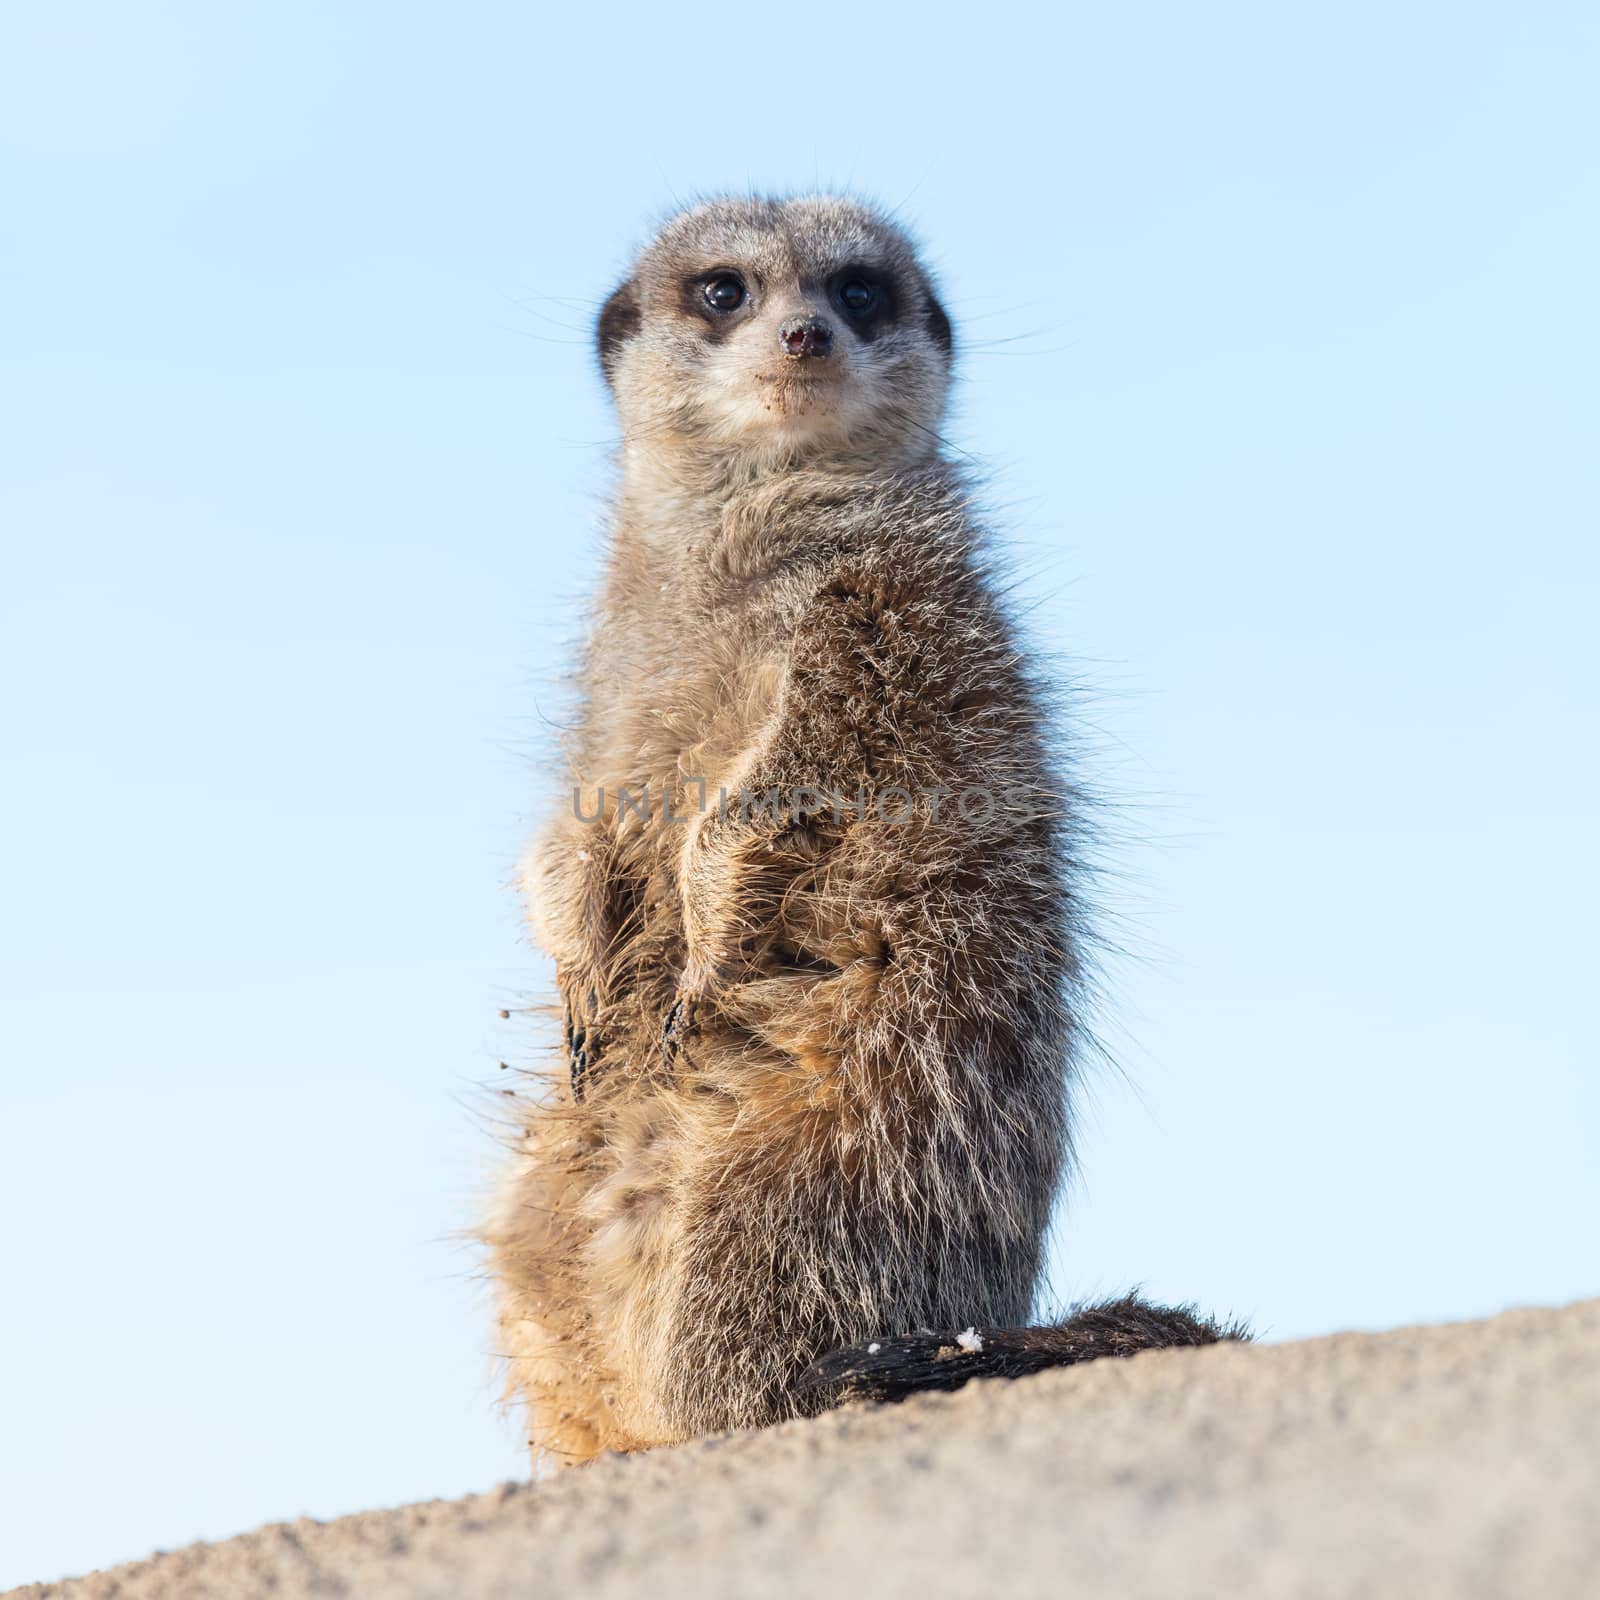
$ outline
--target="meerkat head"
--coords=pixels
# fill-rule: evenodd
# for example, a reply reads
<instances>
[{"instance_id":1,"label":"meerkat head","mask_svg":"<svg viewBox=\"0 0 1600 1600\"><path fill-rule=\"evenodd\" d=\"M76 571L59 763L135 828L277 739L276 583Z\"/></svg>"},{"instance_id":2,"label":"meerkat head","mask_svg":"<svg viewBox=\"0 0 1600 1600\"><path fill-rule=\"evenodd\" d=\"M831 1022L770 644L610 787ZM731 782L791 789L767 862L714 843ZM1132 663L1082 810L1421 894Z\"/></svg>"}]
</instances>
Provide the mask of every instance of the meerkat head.
<instances>
[{"instance_id":1,"label":"meerkat head","mask_svg":"<svg viewBox=\"0 0 1600 1600\"><path fill-rule=\"evenodd\" d=\"M597 326L599 355L629 446L680 453L701 466L750 469L845 457L906 464L933 455L949 386L952 352L951 325L907 238L885 218L859 204L825 195L782 200L732 199L696 204L667 223L605 305Z\"/></svg>"}]
</instances>

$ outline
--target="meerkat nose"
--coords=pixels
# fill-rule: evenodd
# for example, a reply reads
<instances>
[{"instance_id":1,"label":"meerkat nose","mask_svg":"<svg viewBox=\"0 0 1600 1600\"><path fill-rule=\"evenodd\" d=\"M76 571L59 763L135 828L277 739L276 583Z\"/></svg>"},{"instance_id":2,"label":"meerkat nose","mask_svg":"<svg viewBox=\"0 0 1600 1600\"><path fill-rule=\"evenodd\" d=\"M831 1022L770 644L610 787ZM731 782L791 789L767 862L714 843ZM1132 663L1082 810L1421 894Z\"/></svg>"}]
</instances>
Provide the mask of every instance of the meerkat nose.
<instances>
[{"instance_id":1,"label":"meerkat nose","mask_svg":"<svg viewBox=\"0 0 1600 1600\"><path fill-rule=\"evenodd\" d=\"M813 314L791 319L783 323L779 331L780 342L787 355L797 358L814 357L825 357L830 353L833 340L832 329L828 322L819 316Z\"/></svg>"}]
</instances>

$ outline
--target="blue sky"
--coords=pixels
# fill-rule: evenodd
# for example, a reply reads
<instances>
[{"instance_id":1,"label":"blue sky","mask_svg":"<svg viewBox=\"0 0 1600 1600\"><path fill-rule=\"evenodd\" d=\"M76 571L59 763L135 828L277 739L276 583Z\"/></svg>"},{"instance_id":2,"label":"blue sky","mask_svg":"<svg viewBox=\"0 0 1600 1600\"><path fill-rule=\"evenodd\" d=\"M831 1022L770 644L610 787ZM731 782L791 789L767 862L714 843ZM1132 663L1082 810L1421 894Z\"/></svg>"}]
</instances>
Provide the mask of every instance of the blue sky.
<instances>
[{"instance_id":1,"label":"blue sky","mask_svg":"<svg viewBox=\"0 0 1600 1600\"><path fill-rule=\"evenodd\" d=\"M588 321L654 216L699 191L846 184L895 208L926 241L964 345L953 440L990 466L993 514L1021 572L1035 641L1084 684L1086 764L1109 798L1106 902L1118 942L1101 1028L1118 1066L1093 1082L1051 1276L1064 1298L1128 1285L1249 1315L1275 1337L1465 1315L1600 1292L1595 1076L1597 348L1600 212L1594 9L1578 5L1063 5L1035 11L535 8L494 3L234 6L56 3L10 5L0 26L0 510L6 739L0 745L0 1199L6 1315L0 1319L0 1585L79 1570L274 1519L466 1492L524 1470L515 1427L496 1418L484 1295L463 1245L494 1149L478 1117L503 1059L528 1060L537 1036L496 1011L542 993L550 974L524 947L508 874L548 787L542 763L578 607L594 572L611 421L590 358Z\"/></svg>"}]
</instances>

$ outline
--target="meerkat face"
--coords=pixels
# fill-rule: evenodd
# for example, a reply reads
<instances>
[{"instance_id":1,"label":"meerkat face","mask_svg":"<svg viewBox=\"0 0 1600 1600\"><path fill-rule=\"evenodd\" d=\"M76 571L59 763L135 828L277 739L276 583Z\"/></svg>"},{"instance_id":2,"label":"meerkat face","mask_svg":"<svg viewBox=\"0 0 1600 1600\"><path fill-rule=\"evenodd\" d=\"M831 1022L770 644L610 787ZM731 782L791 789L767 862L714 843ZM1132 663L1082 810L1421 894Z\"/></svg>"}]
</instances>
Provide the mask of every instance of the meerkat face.
<instances>
[{"instance_id":1,"label":"meerkat face","mask_svg":"<svg viewBox=\"0 0 1600 1600\"><path fill-rule=\"evenodd\" d=\"M858 453L878 460L913 461L933 454L947 397L952 353L951 325L908 241L891 223L859 204L819 195L789 200L722 200L697 205L672 219L642 255L629 279L608 300L597 325L600 360L629 442L773 464Z\"/></svg>"}]
</instances>

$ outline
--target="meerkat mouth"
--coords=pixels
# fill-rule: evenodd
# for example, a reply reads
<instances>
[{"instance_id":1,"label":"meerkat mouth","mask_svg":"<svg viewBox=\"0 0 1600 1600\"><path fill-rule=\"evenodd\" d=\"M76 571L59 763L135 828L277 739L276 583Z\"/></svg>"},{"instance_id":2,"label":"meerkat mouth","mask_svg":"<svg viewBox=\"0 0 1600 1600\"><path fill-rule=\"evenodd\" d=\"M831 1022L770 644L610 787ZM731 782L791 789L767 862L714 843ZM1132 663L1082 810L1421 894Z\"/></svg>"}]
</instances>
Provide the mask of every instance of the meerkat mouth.
<instances>
[{"instance_id":1,"label":"meerkat mouth","mask_svg":"<svg viewBox=\"0 0 1600 1600\"><path fill-rule=\"evenodd\" d=\"M763 409L767 412L794 419L805 417L820 420L836 410L835 400L839 387L839 376L834 373L780 370L775 372L757 372L755 377L763 396Z\"/></svg>"},{"instance_id":2,"label":"meerkat mouth","mask_svg":"<svg viewBox=\"0 0 1600 1600\"><path fill-rule=\"evenodd\" d=\"M774 372L758 372L754 375L757 381L777 387L819 387L839 382L837 375L831 372L795 371L780 371Z\"/></svg>"}]
</instances>

